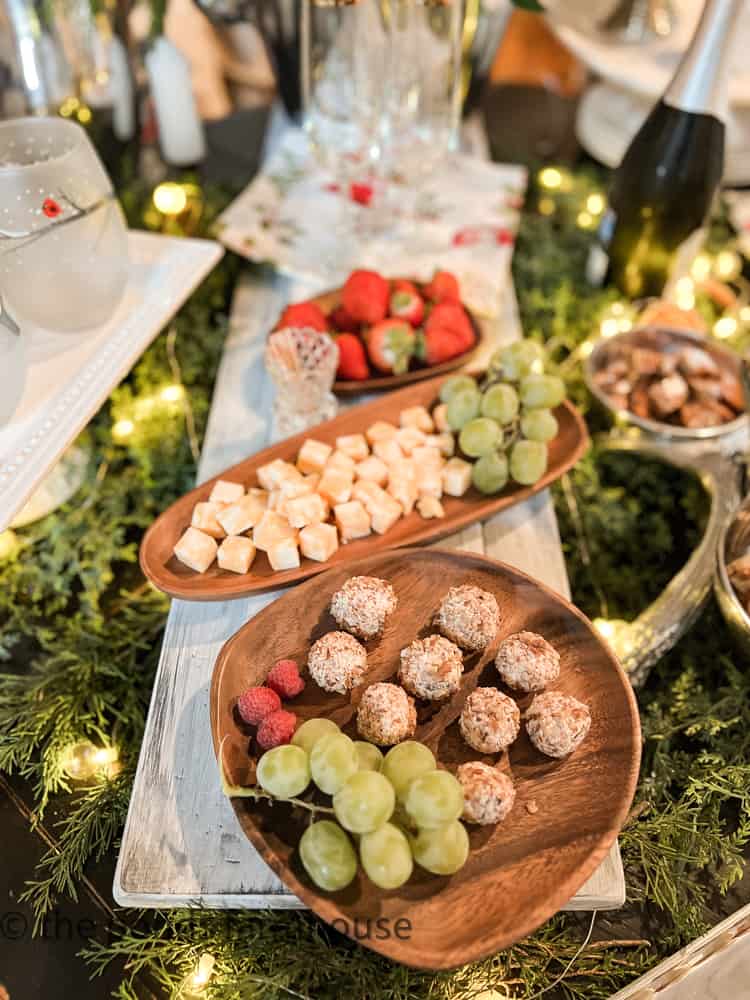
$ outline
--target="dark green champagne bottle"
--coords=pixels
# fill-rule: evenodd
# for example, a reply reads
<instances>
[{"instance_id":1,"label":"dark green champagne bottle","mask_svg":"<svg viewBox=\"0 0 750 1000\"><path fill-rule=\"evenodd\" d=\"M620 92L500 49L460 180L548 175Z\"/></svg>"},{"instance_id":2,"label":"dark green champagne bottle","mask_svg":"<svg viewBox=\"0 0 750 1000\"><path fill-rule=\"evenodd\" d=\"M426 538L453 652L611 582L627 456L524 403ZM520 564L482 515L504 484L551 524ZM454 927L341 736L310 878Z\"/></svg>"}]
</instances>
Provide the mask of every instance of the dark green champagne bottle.
<instances>
[{"instance_id":1,"label":"dark green champagne bottle","mask_svg":"<svg viewBox=\"0 0 750 1000\"><path fill-rule=\"evenodd\" d=\"M668 294L674 282L687 272L703 241L705 223L723 173L726 117L728 109L728 77L732 32L744 0L707 0L696 33L669 86L636 135L614 175L609 196L609 206L601 224L588 261L588 277L593 285L612 283L631 299Z\"/></svg>"}]
</instances>

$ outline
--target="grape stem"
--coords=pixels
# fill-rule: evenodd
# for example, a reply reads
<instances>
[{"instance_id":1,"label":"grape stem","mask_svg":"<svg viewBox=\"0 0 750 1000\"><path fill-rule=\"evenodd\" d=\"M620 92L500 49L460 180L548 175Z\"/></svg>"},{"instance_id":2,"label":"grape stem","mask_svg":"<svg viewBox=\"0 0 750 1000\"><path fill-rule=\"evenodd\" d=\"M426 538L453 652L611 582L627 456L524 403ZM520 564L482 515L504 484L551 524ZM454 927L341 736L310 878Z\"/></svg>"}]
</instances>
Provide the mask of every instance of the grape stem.
<instances>
[{"instance_id":1,"label":"grape stem","mask_svg":"<svg viewBox=\"0 0 750 1000\"><path fill-rule=\"evenodd\" d=\"M333 808L324 806L295 797L283 799L278 799L263 789L256 786L244 786L231 784L227 778L223 763L223 745L227 737L225 736L220 747L219 764L221 787L223 794L229 798L246 798L258 801L264 800L273 802L281 802L298 806L314 814L319 813L334 814Z\"/></svg>"}]
</instances>

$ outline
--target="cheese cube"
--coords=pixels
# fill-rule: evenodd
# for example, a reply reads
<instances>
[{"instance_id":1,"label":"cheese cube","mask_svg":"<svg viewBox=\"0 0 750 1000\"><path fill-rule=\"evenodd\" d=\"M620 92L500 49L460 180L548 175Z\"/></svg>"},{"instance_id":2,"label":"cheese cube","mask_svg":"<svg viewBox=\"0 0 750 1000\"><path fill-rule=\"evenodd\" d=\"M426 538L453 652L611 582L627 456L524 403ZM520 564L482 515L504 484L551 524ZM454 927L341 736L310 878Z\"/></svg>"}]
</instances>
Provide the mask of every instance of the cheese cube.
<instances>
[{"instance_id":1,"label":"cheese cube","mask_svg":"<svg viewBox=\"0 0 750 1000\"><path fill-rule=\"evenodd\" d=\"M282 498L281 490L278 488L274 488L269 492L268 498L267 509L271 511L278 511Z\"/></svg>"},{"instance_id":2,"label":"cheese cube","mask_svg":"<svg viewBox=\"0 0 750 1000\"><path fill-rule=\"evenodd\" d=\"M448 422L448 403L442 403L438 406L436 406L432 413L432 418L435 425L435 430L442 432L451 430L450 425Z\"/></svg>"},{"instance_id":3,"label":"cheese cube","mask_svg":"<svg viewBox=\"0 0 750 1000\"><path fill-rule=\"evenodd\" d=\"M337 504L345 503L350 499L352 494L353 472L339 468L326 468L321 478L318 488L319 494L333 506Z\"/></svg>"},{"instance_id":4,"label":"cheese cube","mask_svg":"<svg viewBox=\"0 0 750 1000\"><path fill-rule=\"evenodd\" d=\"M422 496L417 503L417 509L419 513L424 519L443 518L445 514L440 500L430 496Z\"/></svg>"},{"instance_id":5,"label":"cheese cube","mask_svg":"<svg viewBox=\"0 0 750 1000\"><path fill-rule=\"evenodd\" d=\"M377 484L370 480L358 480L354 485L352 491L352 498L361 502L367 507L368 502L377 500L382 490Z\"/></svg>"},{"instance_id":6,"label":"cheese cube","mask_svg":"<svg viewBox=\"0 0 750 1000\"><path fill-rule=\"evenodd\" d=\"M415 427L402 427L397 431L395 439L403 452L407 455L411 455L415 448L423 446L425 442L425 435L422 431Z\"/></svg>"},{"instance_id":7,"label":"cheese cube","mask_svg":"<svg viewBox=\"0 0 750 1000\"><path fill-rule=\"evenodd\" d=\"M217 555L218 564L220 568L241 574L248 572L256 554L256 549L252 541L245 536L235 535L225 539L219 547Z\"/></svg>"},{"instance_id":8,"label":"cheese cube","mask_svg":"<svg viewBox=\"0 0 750 1000\"><path fill-rule=\"evenodd\" d=\"M434 447L422 446L414 449L411 456L418 475L420 469L428 468L440 470L445 463L444 459L439 449Z\"/></svg>"},{"instance_id":9,"label":"cheese cube","mask_svg":"<svg viewBox=\"0 0 750 1000\"><path fill-rule=\"evenodd\" d=\"M448 458L454 455L455 449L455 437L450 431L437 434L428 435L425 440L425 446L436 448L440 451L442 455Z\"/></svg>"},{"instance_id":10,"label":"cheese cube","mask_svg":"<svg viewBox=\"0 0 750 1000\"><path fill-rule=\"evenodd\" d=\"M216 516L217 520L227 535L233 536L240 535L257 524L265 512L265 505L255 496L248 494L237 502L223 508Z\"/></svg>"},{"instance_id":11,"label":"cheese cube","mask_svg":"<svg viewBox=\"0 0 750 1000\"><path fill-rule=\"evenodd\" d=\"M267 552L270 546L283 539L292 538L296 541L297 531L289 524L288 519L275 511L267 510L253 530L253 542L257 549Z\"/></svg>"},{"instance_id":12,"label":"cheese cube","mask_svg":"<svg viewBox=\"0 0 750 1000\"><path fill-rule=\"evenodd\" d=\"M192 526L215 538L223 538L226 533L224 529L218 521L217 516L224 508L224 504L209 501L197 503L193 511L191 522Z\"/></svg>"},{"instance_id":13,"label":"cheese cube","mask_svg":"<svg viewBox=\"0 0 750 1000\"><path fill-rule=\"evenodd\" d=\"M248 495L255 497L258 501L262 503L264 507L267 507L269 494L267 490L256 487L251 487L248 491Z\"/></svg>"},{"instance_id":14,"label":"cheese cube","mask_svg":"<svg viewBox=\"0 0 750 1000\"><path fill-rule=\"evenodd\" d=\"M355 539L365 537L371 533L371 519L362 503L358 500L351 501L334 507L334 516L341 536L341 540L344 544Z\"/></svg>"},{"instance_id":15,"label":"cheese cube","mask_svg":"<svg viewBox=\"0 0 750 1000\"><path fill-rule=\"evenodd\" d=\"M376 456L370 456L357 464L355 470L358 478L376 482L379 486L384 486L388 478L388 466L380 459Z\"/></svg>"},{"instance_id":16,"label":"cheese cube","mask_svg":"<svg viewBox=\"0 0 750 1000\"><path fill-rule=\"evenodd\" d=\"M471 485L472 468L471 464L455 456L445 464L442 470L443 491L450 496L460 497L468 490Z\"/></svg>"},{"instance_id":17,"label":"cheese cube","mask_svg":"<svg viewBox=\"0 0 750 1000\"><path fill-rule=\"evenodd\" d=\"M400 414L400 424L402 428L409 427L416 428L425 433L431 433L434 429L433 419L425 407L419 405L404 409Z\"/></svg>"},{"instance_id":18,"label":"cheese cube","mask_svg":"<svg viewBox=\"0 0 750 1000\"><path fill-rule=\"evenodd\" d=\"M317 490L321 475L317 473L313 474L309 474L304 477L304 482L310 486L310 492L316 492Z\"/></svg>"},{"instance_id":19,"label":"cheese cube","mask_svg":"<svg viewBox=\"0 0 750 1000\"><path fill-rule=\"evenodd\" d=\"M297 541L296 532L294 537L290 537L278 539L267 548L267 556L273 570L277 571L294 569L300 566L300 556Z\"/></svg>"},{"instance_id":20,"label":"cheese cube","mask_svg":"<svg viewBox=\"0 0 750 1000\"><path fill-rule=\"evenodd\" d=\"M199 573L204 573L213 562L217 552L217 543L212 537L193 527L188 527L176 544L173 551L177 559L191 569Z\"/></svg>"},{"instance_id":21,"label":"cheese cube","mask_svg":"<svg viewBox=\"0 0 750 1000\"><path fill-rule=\"evenodd\" d=\"M388 465L393 462L397 462L405 457L404 453L395 438L376 441L373 446L373 454Z\"/></svg>"},{"instance_id":22,"label":"cheese cube","mask_svg":"<svg viewBox=\"0 0 750 1000\"><path fill-rule=\"evenodd\" d=\"M355 465L355 460L344 452L337 449L329 459L324 470L335 468L342 469L353 472Z\"/></svg>"},{"instance_id":23,"label":"cheese cube","mask_svg":"<svg viewBox=\"0 0 750 1000\"><path fill-rule=\"evenodd\" d=\"M297 469L302 473L320 473L331 455L333 450L331 446L322 442L312 439L307 439L300 450L297 459Z\"/></svg>"},{"instance_id":24,"label":"cheese cube","mask_svg":"<svg viewBox=\"0 0 750 1000\"><path fill-rule=\"evenodd\" d=\"M214 502L228 504L234 503L241 499L245 494L245 490L242 484L219 479L215 483L209 497L209 502Z\"/></svg>"},{"instance_id":25,"label":"cheese cube","mask_svg":"<svg viewBox=\"0 0 750 1000\"><path fill-rule=\"evenodd\" d=\"M414 477L401 475L390 473L387 492L401 505L404 515L410 514L413 510L419 495Z\"/></svg>"},{"instance_id":26,"label":"cheese cube","mask_svg":"<svg viewBox=\"0 0 750 1000\"><path fill-rule=\"evenodd\" d=\"M342 435L336 439L336 445L337 449L350 457L356 462L363 461L369 454L369 448L366 440L363 434Z\"/></svg>"},{"instance_id":27,"label":"cheese cube","mask_svg":"<svg viewBox=\"0 0 750 1000\"><path fill-rule=\"evenodd\" d=\"M294 479L302 479L302 474L293 465L281 459L277 459L258 468L257 473L258 480L262 488L269 491L279 486L283 480Z\"/></svg>"},{"instance_id":28,"label":"cheese cube","mask_svg":"<svg viewBox=\"0 0 750 1000\"><path fill-rule=\"evenodd\" d=\"M366 480L361 480L355 485L354 490L355 499L359 499L370 516L373 530L380 534L385 533L398 519L402 513L402 507L394 498L376 484Z\"/></svg>"},{"instance_id":29,"label":"cheese cube","mask_svg":"<svg viewBox=\"0 0 750 1000\"><path fill-rule=\"evenodd\" d=\"M396 433L397 428L393 424L383 421L377 421L367 429L365 434L368 441L372 446L377 442L394 438Z\"/></svg>"},{"instance_id":30,"label":"cheese cube","mask_svg":"<svg viewBox=\"0 0 750 1000\"><path fill-rule=\"evenodd\" d=\"M319 523L306 526L300 533L300 548L303 556L318 562L326 562L339 548L337 528L333 525Z\"/></svg>"},{"instance_id":31,"label":"cheese cube","mask_svg":"<svg viewBox=\"0 0 750 1000\"><path fill-rule=\"evenodd\" d=\"M441 468L435 468L427 466L417 470L416 486L420 497L428 495L440 500L443 494L443 489L442 472Z\"/></svg>"},{"instance_id":32,"label":"cheese cube","mask_svg":"<svg viewBox=\"0 0 750 1000\"><path fill-rule=\"evenodd\" d=\"M314 493L285 501L284 513L293 528L302 528L308 525L325 521L329 514L329 504L321 495Z\"/></svg>"}]
</instances>

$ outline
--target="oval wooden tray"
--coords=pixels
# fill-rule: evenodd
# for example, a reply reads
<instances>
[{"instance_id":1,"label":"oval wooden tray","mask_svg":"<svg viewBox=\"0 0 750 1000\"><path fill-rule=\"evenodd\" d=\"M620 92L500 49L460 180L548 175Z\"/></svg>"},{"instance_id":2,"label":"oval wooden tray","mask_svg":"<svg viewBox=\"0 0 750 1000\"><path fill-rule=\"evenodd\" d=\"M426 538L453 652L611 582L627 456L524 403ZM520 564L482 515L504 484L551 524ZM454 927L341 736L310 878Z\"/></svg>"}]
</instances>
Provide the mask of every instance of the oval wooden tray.
<instances>
[{"instance_id":1,"label":"oval wooden tray","mask_svg":"<svg viewBox=\"0 0 750 1000\"><path fill-rule=\"evenodd\" d=\"M431 875L416 866L409 882L394 892L377 889L361 872L346 890L331 895L318 890L304 872L295 849L310 814L288 806L232 799L242 829L273 870L318 915L363 944L395 960L421 968L450 968L482 958L523 938L560 909L601 863L625 820L635 790L640 758L639 716L631 687L616 659L582 614L551 590L509 566L484 557L435 549L410 549L381 554L310 580L265 608L225 643L215 665L209 697L214 752L221 753L229 783L246 786L255 783L254 740L234 715L236 699L246 687L261 682L277 657L294 657L303 669L311 642L336 626L327 609L333 592L351 575L363 573L389 579L400 601L381 638L369 643L366 683L349 698L325 693L308 678L304 693L288 705L302 720L325 714L354 734L353 711L365 685L393 677L401 649L419 635L431 633L430 620L448 587L472 582L496 595L501 612L500 634L485 655L466 656L462 690L440 709L419 704L417 738L431 745L441 763L451 769L468 760L479 759L511 771L518 791L514 808L503 825L482 827L468 826L472 848L466 867L450 878ZM523 731L508 755L483 756L470 749L460 736L456 720L467 694L477 685L500 686L493 662L499 639L527 627L545 636L561 653L561 676L552 688L578 697L590 706L593 722L584 744L567 760L554 761L535 751ZM530 699L517 699L523 711Z\"/></svg>"},{"instance_id":2,"label":"oval wooden tray","mask_svg":"<svg viewBox=\"0 0 750 1000\"><path fill-rule=\"evenodd\" d=\"M523 500L547 486L575 464L588 446L588 437L584 421L572 404L564 403L556 412L560 426L559 435L551 442L548 471L534 487L509 486L497 496L487 496L472 488L461 498L443 497L445 518L425 520L416 512L402 518L384 535L374 534L341 547L326 564L303 559L299 568L286 571L273 571L264 552L258 552L249 574L240 575L219 569L215 562L203 575L188 569L173 556L174 545L189 525L195 504L208 498L215 480L222 478L254 485L258 467L276 458L294 461L304 440L313 437L333 445L337 436L361 432L377 420L398 421L399 412L406 407L421 404L430 407L436 400L443 377L412 386L363 405L346 410L335 418L270 447L232 467L183 496L157 518L145 534L140 550L140 564L145 575L159 589L172 596L192 600L223 600L241 597L259 591L278 588L322 572L332 566L352 561L382 550L434 540Z\"/></svg>"},{"instance_id":3,"label":"oval wooden tray","mask_svg":"<svg viewBox=\"0 0 750 1000\"><path fill-rule=\"evenodd\" d=\"M469 350L439 365L412 369L400 375L378 375L365 380L358 381L336 380L332 389L338 396L357 395L368 392L391 390L451 372L467 364L477 352L485 337L482 327L471 312L466 309L474 329L475 343ZM315 296L313 300L327 313L340 304L341 298L341 288Z\"/></svg>"}]
</instances>

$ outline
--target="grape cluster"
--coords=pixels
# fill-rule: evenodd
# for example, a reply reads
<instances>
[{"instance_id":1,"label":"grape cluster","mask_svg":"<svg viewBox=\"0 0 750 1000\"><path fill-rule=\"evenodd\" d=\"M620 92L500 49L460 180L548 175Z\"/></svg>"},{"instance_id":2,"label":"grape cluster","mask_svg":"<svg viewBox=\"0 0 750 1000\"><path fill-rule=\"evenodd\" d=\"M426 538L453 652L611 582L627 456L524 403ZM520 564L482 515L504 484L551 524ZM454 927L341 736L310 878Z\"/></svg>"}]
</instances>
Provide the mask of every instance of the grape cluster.
<instances>
[{"instance_id":1,"label":"grape cluster","mask_svg":"<svg viewBox=\"0 0 750 1000\"><path fill-rule=\"evenodd\" d=\"M258 762L257 779L263 790L275 798L287 799L299 796L312 784L332 797L334 819L319 820L310 824L299 842L299 852L305 870L316 885L325 891L338 891L354 880L359 862L370 880L381 889L396 889L412 875L414 861L433 874L450 875L461 869L468 856L470 839L460 819L464 804L463 790L457 779L447 771L437 769L435 757L427 746L411 740L395 746L384 756L376 746L362 741L352 741L330 719L309 719L295 732L292 743L267 751Z\"/></svg>"},{"instance_id":2,"label":"grape cluster","mask_svg":"<svg viewBox=\"0 0 750 1000\"><path fill-rule=\"evenodd\" d=\"M510 479L522 485L533 485L546 473L548 454L547 443L558 434L558 422L552 410L565 400L565 385L560 377L544 373L545 357L542 347L531 340L522 340L506 346L493 355L485 378L481 384L468 375L457 375L447 380L440 390L440 401L446 405L446 419L451 429L458 434L458 443L465 456L473 460L472 482L481 493L494 494L502 490Z\"/></svg>"}]
</instances>

